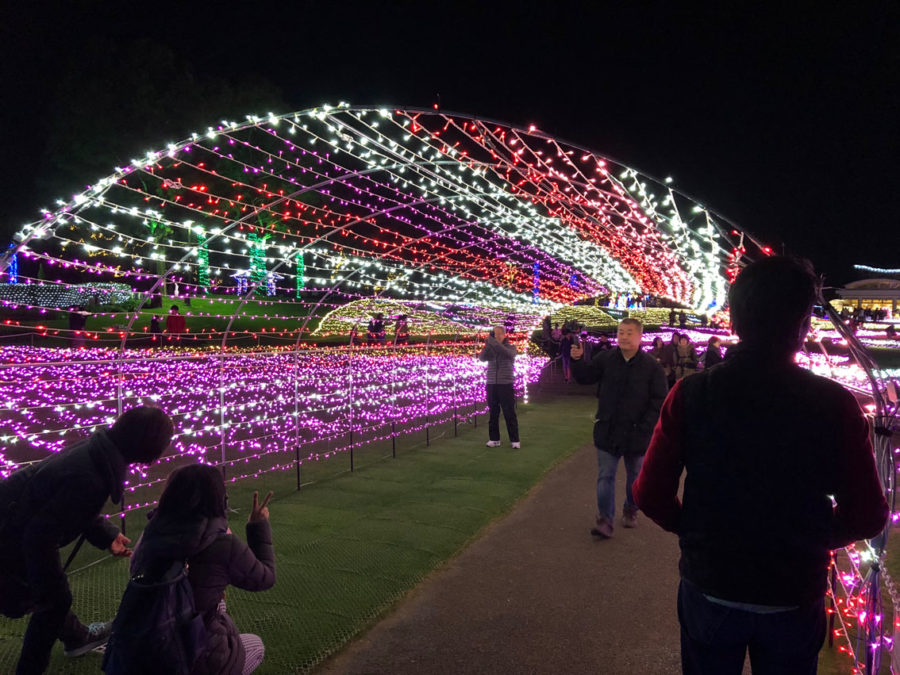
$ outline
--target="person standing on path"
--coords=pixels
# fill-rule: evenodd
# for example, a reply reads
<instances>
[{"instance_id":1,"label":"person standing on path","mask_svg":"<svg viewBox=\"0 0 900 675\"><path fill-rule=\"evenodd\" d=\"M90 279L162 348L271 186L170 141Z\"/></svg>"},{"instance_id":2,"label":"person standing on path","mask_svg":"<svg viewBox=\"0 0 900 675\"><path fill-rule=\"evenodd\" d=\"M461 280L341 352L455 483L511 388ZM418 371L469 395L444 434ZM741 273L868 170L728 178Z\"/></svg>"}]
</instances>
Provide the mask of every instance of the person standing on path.
<instances>
[{"instance_id":1,"label":"person standing on path","mask_svg":"<svg viewBox=\"0 0 900 675\"><path fill-rule=\"evenodd\" d=\"M79 656L105 643L111 630L109 623L82 624L71 610L72 595L58 550L83 535L88 542L117 556L131 556L130 541L101 512L107 500L121 502L128 465L153 463L169 445L173 434L173 424L167 414L156 408L142 405L124 412L109 429L99 430L85 440L49 458L14 473L0 484L0 613L15 619L31 612L16 670L17 675L41 673L47 668L53 644L58 638L64 642L66 656Z\"/></svg>"},{"instance_id":2,"label":"person standing on path","mask_svg":"<svg viewBox=\"0 0 900 675\"><path fill-rule=\"evenodd\" d=\"M793 359L809 331L811 310L820 290L809 262L774 256L751 264L740 273L729 291L732 324L741 341L721 364L679 381L666 399L641 472L633 488L636 503L655 523L679 536L681 551L678 603L683 673L690 674L740 675L748 648L753 673L814 674L826 630L824 602L831 551L882 532L889 512L876 469L867 422L853 396L839 384L798 367ZM683 499L678 498L679 481L685 469Z\"/></svg>"},{"instance_id":3,"label":"person standing on path","mask_svg":"<svg viewBox=\"0 0 900 675\"><path fill-rule=\"evenodd\" d=\"M514 361L517 349L507 339L505 326L499 325L493 328L478 356L479 360L487 362L486 391L489 408L489 441L485 444L489 447L497 447L501 445L500 439L499 416L502 410L512 448L517 449L521 447L519 438L514 387Z\"/></svg>"},{"instance_id":4,"label":"person standing on path","mask_svg":"<svg viewBox=\"0 0 900 675\"><path fill-rule=\"evenodd\" d=\"M615 480L619 459L623 457L626 471L626 496L623 509L622 525L628 529L636 526L638 509L632 496L632 483L637 476L662 404L667 392L666 377L662 367L653 357L641 351L642 323L635 319L627 318L622 320L617 329L618 348L598 353L590 362L583 360L584 349L580 344L572 345L571 352L573 376L581 384L598 383L598 406L593 433L598 461L597 496L598 511L591 534L607 539L613 535L615 510Z\"/></svg>"}]
</instances>

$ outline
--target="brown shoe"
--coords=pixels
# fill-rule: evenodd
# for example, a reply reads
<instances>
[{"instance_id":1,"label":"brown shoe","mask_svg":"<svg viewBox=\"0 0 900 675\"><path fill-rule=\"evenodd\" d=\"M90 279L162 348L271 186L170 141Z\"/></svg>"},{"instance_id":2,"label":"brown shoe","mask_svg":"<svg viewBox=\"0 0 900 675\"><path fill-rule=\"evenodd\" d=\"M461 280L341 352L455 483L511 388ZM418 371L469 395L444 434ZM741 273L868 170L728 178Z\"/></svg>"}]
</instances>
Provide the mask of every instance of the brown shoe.
<instances>
[{"instance_id":1,"label":"brown shoe","mask_svg":"<svg viewBox=\"0 0 900 675\"><path fill-rule=\"evenodd\" d=\"M622 522L622 526L629 529L637 527L637 510L626 509L623 511Z\"/></svg>"},{"instance_id":2,"label":"brown shoe","mask_svg":"<svg viewBox=\"0 0 900 675\"><path fill-rule=\"evenodd\" d=\"M612 522L604 516L599 515L596 517L595 526L589 531L592 535L607 539L612 538L614 529Z\"/></svg>"}]
</instances>

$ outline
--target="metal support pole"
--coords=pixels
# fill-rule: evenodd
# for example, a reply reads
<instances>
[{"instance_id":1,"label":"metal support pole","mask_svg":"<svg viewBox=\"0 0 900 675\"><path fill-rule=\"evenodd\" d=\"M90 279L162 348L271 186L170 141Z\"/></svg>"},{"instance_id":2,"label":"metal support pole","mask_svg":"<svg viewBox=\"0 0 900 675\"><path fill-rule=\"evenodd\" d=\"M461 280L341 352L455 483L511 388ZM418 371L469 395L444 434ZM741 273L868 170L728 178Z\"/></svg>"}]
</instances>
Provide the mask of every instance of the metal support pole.
<instances>
[{"instance_id":1,"label":"metal support pole","mask_svg":"<svg viewBox=\"0 0 900 675\"><path fill-rule=\"evenodd\" d=\"M870 568L868 581L869 589L866 604L865 636L866 640L866 673L877 673L880 668L881 641L883 626L879 612L880 600L880 566L878 562L874 562Z\"/></svg>"},{"instance_id":2,"label":"metal support pole","mask_svg":"<svg viewBox=\"0 0 900 675\"><path fill-rule=\"evenodd\" d=\"M349 453L350 461L350 471L354 472L354 451L353 428L353 393L352 348L348 352L348 399L349 413L348 417L349 421L349 439L350 449Z\"/></svg>"},{"instance_id":3,"label":"metal support pole","mask_svg":"<svg viewBox=\"0 0 900 675\"><path fill-rule=\"evenodd\" d=\"M836 572L837 566L834 551L831 555L830 578L830 583L832 591L831 596L831 614L829 618L828 633L828 646L833 648L834 640L834 628L836 617L836 613L838 610L836 600L836 592L837 576Z\"/></svg>"},{"instance_id":4,"label":"metal support pole","mask_svg":"<svg viewBox=\"0 0 900 675\"><path fill-rule=\"evenodd\" d=\"M117 362L117 417L121 416L123 412L123 376L122 367L122 353L120 352ZM120 501L120 529L122 534L126 535L126 519L125 508L126 504L125 497L126 491L123 489L122 497Z\"/></svg>"},{"instance_id":5,"label":"metal support pole","mask_svg":"<svg viewBox=\"0 0 900 675\"><path fill-rule=\"evenodd\" d=\"M226 452L225 448L226 444L225 433L225 397L224 388L225 376L224 372L225 364L225 356L223 352L220 356L219 385L220 431L220 464L223 480L226 478L226 469L225 465L226 457Z\"/></svg>"},{"instance_id":6,"label":"metal support pole","mask_svg":"<svg viewBox=\"0 0 900 675\"><path fill-rule=\"evenodd\" d=\"M301 474L300 451L299 409L299 374L300 370L299 363L299 349L295 345L294 352L294 413L295 435L295 460L297 484L297 490L301 490Z\"/></svg>"},{"instance_id":7,"label":"metal support pole","mask_svg":"<svg viewBox=\"0 0 900 675\"><path fill-rule=\"evenodd\" d=\"M426 342L425 361L425 421L426 443L426 447L430 446L430 403L429 399L430 389L429 372L431 331L430 331Z\"/></svg>"},{"instance_id":8,"label":"metal support pole","mask_svg":"<svg viewBox=\"0 0 900 675\"><path fill-rule=\"evenodd\" d=\"M396 372L397 354L395 350L394 357L391 361L392 365L391 372L390 390L391 412L391 431L392 453L392 458L396 459L396 397L395 390Z\"/></svg>"}]
</instances>

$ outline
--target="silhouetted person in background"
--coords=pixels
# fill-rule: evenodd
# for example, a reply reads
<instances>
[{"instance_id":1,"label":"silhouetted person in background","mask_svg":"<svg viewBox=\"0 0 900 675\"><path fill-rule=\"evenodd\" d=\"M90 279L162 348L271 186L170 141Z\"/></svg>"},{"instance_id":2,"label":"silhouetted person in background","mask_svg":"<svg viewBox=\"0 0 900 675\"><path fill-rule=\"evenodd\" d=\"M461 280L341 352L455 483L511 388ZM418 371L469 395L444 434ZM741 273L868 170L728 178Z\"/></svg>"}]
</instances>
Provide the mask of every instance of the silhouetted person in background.
<instances>
[{"instance_id":1,"label":"silhouetted person in background","mask_svg":"<svg viewBox=\"0 0 900 675\"><path fill-rule=\"evenodd\" d=\"M180 342L182 334L187 332L186 321L185 317L180 314L180 310L178 305L172 305L166 319L166 333L173 335L173 340Z\"/></svg>"}]
</instances>

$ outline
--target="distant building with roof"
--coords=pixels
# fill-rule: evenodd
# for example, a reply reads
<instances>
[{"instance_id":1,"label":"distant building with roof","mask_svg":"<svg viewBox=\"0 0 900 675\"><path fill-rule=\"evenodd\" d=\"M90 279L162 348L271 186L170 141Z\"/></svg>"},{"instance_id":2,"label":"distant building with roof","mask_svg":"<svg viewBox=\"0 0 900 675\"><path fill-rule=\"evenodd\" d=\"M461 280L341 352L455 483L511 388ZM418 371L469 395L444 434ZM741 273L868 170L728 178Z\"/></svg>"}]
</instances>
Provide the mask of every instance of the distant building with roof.
<instances>
[{"instance_id":1,"label":"distant building with roof","mask_svg":"<svg viewBox=\"0 0 900 675\"><path fill-rule=\"evenodd\" d=\"M900 269L890 269L874 268L855 264L854 268L863 272L878 273L881 277L863 279L849 283L843 288L835 289L840 300L838 304L852 308L861 307L865 309L885 309L889 311L891 317L897 317L898 302L900 302Z\"/></svg>"}]
</instances>

